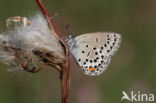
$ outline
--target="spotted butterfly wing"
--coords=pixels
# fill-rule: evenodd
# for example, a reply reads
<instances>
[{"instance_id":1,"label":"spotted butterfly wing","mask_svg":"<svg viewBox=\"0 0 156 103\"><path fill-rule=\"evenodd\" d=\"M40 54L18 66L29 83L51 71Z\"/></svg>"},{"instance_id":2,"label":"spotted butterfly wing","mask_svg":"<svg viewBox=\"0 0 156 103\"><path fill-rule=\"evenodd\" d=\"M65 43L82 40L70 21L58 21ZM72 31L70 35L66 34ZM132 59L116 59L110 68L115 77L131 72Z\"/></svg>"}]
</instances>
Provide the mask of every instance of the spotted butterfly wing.
<instances>
[{"instance_id":1,"label":"spotted butterfly wing","mask_svg":"<svg viewBox=\"0 0 156 103\"><path fill-rule=\"evenodd\" d=\"M70 39L68 42L70 50L73 55L74 56L77 63L79 65L86 75L90 75L92 76L101 74L107 67L108 66L110 62L111 56L113 56L118 49L120 45L121 39L121 35L116 33L106 32L94 32L96 33L91 33L83 34L74 38L70 38Z\"/></svg>"}]
</instances>

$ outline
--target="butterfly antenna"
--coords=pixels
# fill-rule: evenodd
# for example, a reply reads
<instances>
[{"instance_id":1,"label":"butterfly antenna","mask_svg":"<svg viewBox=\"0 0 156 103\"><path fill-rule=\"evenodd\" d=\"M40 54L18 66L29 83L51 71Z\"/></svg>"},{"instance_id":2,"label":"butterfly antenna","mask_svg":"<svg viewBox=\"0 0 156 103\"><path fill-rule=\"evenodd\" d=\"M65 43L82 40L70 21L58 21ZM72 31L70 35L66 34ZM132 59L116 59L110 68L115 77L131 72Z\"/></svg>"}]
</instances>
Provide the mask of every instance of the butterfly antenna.
<instances>
[{"instance_id":1,"label":"butterfly antenna","mask_svg":"<svg viewBox=\"0 0 156 103\"><path fill-rule=\"evenodd\" d=\"M71 28L70 27L68 23L66 26L66 30L68 31L70 35L69 34L69 39L71 39L75 37L75 35Z\"/></svg>"}]
</instances>

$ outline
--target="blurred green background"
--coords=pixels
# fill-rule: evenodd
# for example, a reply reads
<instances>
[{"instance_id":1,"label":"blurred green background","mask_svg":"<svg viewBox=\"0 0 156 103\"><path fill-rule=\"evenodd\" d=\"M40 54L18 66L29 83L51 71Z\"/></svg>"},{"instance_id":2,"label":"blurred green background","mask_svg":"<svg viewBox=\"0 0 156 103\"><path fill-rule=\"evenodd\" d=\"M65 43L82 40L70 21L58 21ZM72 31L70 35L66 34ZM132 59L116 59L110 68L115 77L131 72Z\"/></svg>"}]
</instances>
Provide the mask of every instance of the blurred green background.
<instances>
[{"instance_id":1,"label":"blurred green background","mask_svg":"<svg viewBox=\"0 0 156 103\"><path fill-rule=\"evenodd\" d=\"M102 75L94 77L85 76L78 66L74 63L72 57L71 70L71 89L70 97L71 103L119 103L121 102L122 92L124 90L129 94L132 90L136 92L141 91L141 93L151 93L156 94L156 46L156 0L43 0L46 7L52 16L58 14L54 19L58 28L66 39L68 36L65 27L68 23L73 32L77 35L84 33L100 31L109 31L116 32L122 34L123 40L119 49L115 56L113 56L110 65L106 71ZM26 72L15 71L9 72L8 69L12 68L5 65L0 64L0 103L61 103L61 94L59 77L59 73L54 69L46 69L46 68L39 73L35 74L31 74ZM33 15L34 12L39 11L38 7L35 2L35 0L0 0L0 33L5 32L6 28L5 21L8 17L17 16L28 16ZM125 100L122 103L132 103ZM145 102L139 102L142 103L147 103Z\"/></svg>"}]
</instances>

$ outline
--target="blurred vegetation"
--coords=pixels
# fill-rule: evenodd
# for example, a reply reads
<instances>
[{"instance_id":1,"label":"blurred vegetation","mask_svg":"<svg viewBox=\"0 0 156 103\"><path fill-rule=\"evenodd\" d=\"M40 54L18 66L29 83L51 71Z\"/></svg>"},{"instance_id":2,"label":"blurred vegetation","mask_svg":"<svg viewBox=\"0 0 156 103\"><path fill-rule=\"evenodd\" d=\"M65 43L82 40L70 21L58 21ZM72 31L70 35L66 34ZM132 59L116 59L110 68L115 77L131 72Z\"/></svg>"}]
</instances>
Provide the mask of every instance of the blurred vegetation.
<instances>
[{"instance_id":1,"label":"blurred vegetation","mask_svg":"<svg viewBox=\"0 0 156 103\"><path fill-rule=\"evenodd\" d=\"M101 75L96 77L91 77L85 76L72 60L71 71L71 95L70 97L71 103L120 103L121 98L122 94L122 90L129 92L132 90L136 91L140 91L144 93L152 93L156 94L156 84L155 80L156 76L156 49L154 45L156 44L156 5L156 0L43 0L46 7L53 17L55 12L59 16L53 18L61 32L67 39L68 36L65 27L68 23L73 32L77 35L84 33L100 31L111 31L123 34L122 35L123 39L121 46L116 54L112 59L111 63L107 70ZM60 103L61 99L60 98L61 94L59 78L59 73L54 69L48 69L44 68L41 73L33 74L22 72L17 71L9 72L8 69L12 68L2 64L0 66L0 103ZM31 16L35 12L39 10L34 0L0 0L0 30L2 34L7 29L5 24L5 20L9 17L20 15L21 16ZM124 103L129 103L125 101L124 101Z\"/></svg>"}]
</instances>

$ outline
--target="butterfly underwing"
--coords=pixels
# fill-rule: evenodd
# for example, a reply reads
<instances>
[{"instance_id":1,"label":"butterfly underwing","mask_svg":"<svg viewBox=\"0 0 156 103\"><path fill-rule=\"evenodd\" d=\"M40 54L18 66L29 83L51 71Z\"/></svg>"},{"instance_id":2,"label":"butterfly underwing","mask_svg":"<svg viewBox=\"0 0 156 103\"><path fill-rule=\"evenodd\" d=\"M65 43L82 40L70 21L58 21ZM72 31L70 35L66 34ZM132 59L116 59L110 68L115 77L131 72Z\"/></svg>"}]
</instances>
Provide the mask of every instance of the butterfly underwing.
<instances>
[{"instance_id":1,"label":"butterfly underwing","mask_svg":"<svg viewBox=\"0 0 156 103\"><path fill-rule=\"evenodd\" d=\"M75 37L70 37L69 41L68 42L69 47L71 52L75 59L77 63L84 72L86 75L90 75L92 76L101 74L108 66L110 62L112 56L115 54L119 47L121 42L121 35L116 33L110 32L94 32L96 33L91 33L83 34L79 36Z\"/></svg>"}]
</instances>

